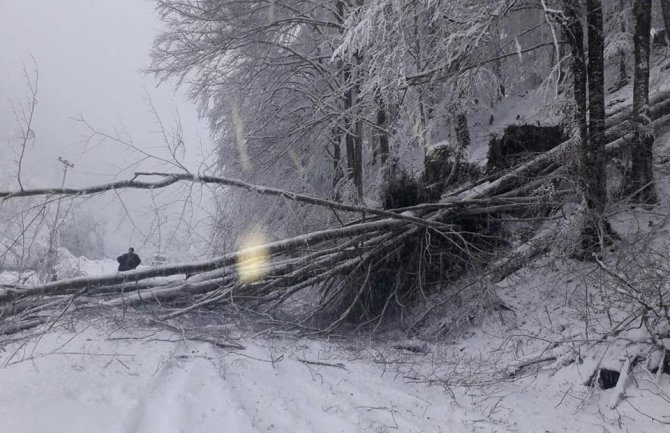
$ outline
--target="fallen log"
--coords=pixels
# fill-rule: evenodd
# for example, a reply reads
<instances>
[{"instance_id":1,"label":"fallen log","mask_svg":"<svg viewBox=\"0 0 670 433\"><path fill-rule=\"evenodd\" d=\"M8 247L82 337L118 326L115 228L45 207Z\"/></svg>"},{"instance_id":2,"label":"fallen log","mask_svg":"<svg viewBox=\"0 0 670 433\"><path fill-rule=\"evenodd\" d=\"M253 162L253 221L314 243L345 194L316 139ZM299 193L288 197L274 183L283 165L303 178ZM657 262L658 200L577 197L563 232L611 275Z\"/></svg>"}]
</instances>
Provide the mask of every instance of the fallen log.
<instances>
[{"instance_id":1,"label":"fallen log","mask_svg":"<svg viewBox=\"0 0 670 433\"><path fill-rule=\"evenodd\" d=\"M5 200L22 197L43 196L74 196L91 195L121 189L146 189L151 190L164 188L179 182L190 181L188 182L240 187L261 194L276 196L308 204L322 206L337 210L373 215L410 222L419 225L433 226L440 229L441 223L437 222L430 223L420 218L407 214L402 214L382 209L354 205L350 205L305 194L294 193L281 189L252 184L231 178L191 174L189 173L137 172L131 180L125 180L84 188L62 188L28 189L11 192L0 192L0 199ZM162 180L151 182L135 180L141 176L151 176L163 178Z\"/></svg>"},{"instance_id":2,"label":"fallen log","mask_svg":"<svg viewBox=\"0 0 670 433\"><path fill-rule=\"evenodd\" d=\"M278 252L285 252L298 247L314 244L324 241L345 238L363 233L371 233L383 229L393 229L407 224L407 222L399 219L385 219L342 228L328 229L233 252L207 261L160 266L147 269L118 273L97 277L81 277L53 282L31 287L21 286L13 286L5 296L5 300L18 296L29 296L53 294L60 293L62 289L70 290L99 285L113 285L136 281L149 278L182 274L191 274L213 270L233 265L242 257L263 252L270 254Z\"/></svg>"},{"instance_id":3,"label":"fallen log","mask_svg":"<svg viewBox=\"0 0 670 433\"><path fill-rule=\"evenodd\" d=\"M575 145L571 138L556 147L510 170L494 180L479 184L465 190L461 190L442 197L440 203L448 203L452 200L471 200L493 196L505 192L505 188L517 185L519 180L526 178L541 170L551 163L560 163L564 160L568 160L568 153ZM654 126L666 123L670 114L670 99L662 99L651 109L651 116ZM633 133L629 133L606 144L606 153L610 155L616 152L624 146L630 143L633 137ZM561 170L560 166L557 170Z\"/></svg>"},{"instance_id":4,"label":"fallen log","mask_svg":"<svg viewBox=\"0 0 670 433\"><path fill-rule=\"evenodd\" d=\"M607 143L615 140L622 135L633 130L630 121L632 111L630 106L626 105L614 111L609 112L606 121L606 126L605 139ZM670 91L659 92L650 97L649 103L650 105L650 114L653 120L670 113Z\"/></svg>"},{"instance_id":5,"label":"fallen log","mask_svg":"<svg viewBox=\"0 0 670 433\"><path fill-rule=\"evenodd\" d=\"M44 324L48 320L45 318L38 318L24 321L12 320L4 321L0 329L0 335L6 335L15 333L27 330Z\"/></svg>"},{"instance_id":6,"label":"fallen log","mask_svg":"<svg viewBox=\"0 0 670 433\"><path fill-rule=\"evenodd\" d=\"M489 280L493 283L498 283L527 265L528 263L547 252L551 248L552 244L551 240L555 234L555 227L546 227L538 233L530 240L514 250L511 254L493 264L492 271L489 275Z\"/></svg>"},{"instance_id":7,"label":"fallen log","mask_svg":"<svg viewBox=\"0 0 670 433\"><path fill-rule=\"evenodd\" d=\"M236 281L235 276L228 276L211 280L194 283L187 282L167 287L157 288L151 288L140 290L119 296L110 300L101 301L99 304L91 306L102 307L115 307L127 305L128 306L147 301L167 301L186 294L191 295L205 293L209 291L223 287Z\"/></svg>"},{"instance_id":8,"label":"fallen log","mask_svg":"<svg viewBox=\"0 0 670 433\"><path fill-rule=\"evenodd\" d=\"M6 286L0 299L5 321L8 325L18 312L24 319L7 329L23 329L19 323L36 323L40 321L29 315L49 308L50 304L61 306L68 298L57 300L56 296L81 294L76 303L77 308L109 308L146 302L163 303L183 297L199 298L195 304L178 310L183 312L231 298L257 300L259 304L282 303L301 290L316 285L324 285L319 311L334 305L341 297L341 290L352 276L362 272L363 279L355 289L352 298L328 329L342 322L365 291L372 269L386 260L389 255L397 253L405 241L424 232L437 235L467 253L467 241L458 231L458 227L444 222L461 216L502 211L535 204L539 197L516 197L526 190L512 188L520 178L538 175L550 176L563 169L561 165L573 142L568 140L555 148L495 178L443 198L439 203L423 204L400 210L383 210L338 203L316 197L250 184L233 179L193 175L189 173L139 173L134 179L83 189L47 189L0 193L0 199L40 195L77 195L95 193L118 188L162 188L181 181L201 182L246 188L257 193L274 195L309 204L323 206L336 210L363 214L366 218L341 227L318 231L229 253L207 261L170 265L93 278L89 277L58 281L37 286ZM253 283L241 284L237 277L235 265L249 255L263 252L271 261L264 264L262 276ZM532 245L512 257L495 265L498 272L491 274L491 282L503 278L518 269L543 251L541 246ZM655 99L652 116L656 122L663 122L670 109L670 92ZM624 130L625 108L609 118L613 137ZM182 274L187 275L187 279L155 286L146 279ZM629 140L630 133L608 143L608 151L615 151ZM157 176L163 178L154 182L137 182L137 176Z\"/></svg>"}]
</instances>

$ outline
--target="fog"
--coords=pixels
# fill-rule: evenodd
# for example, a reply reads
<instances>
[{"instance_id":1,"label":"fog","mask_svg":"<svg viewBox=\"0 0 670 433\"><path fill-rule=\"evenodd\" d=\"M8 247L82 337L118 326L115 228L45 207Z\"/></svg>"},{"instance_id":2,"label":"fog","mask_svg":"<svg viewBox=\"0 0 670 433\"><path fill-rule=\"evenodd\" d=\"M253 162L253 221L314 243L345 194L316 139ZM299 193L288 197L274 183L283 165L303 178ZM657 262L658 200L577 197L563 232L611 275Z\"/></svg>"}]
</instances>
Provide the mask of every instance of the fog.
<instances>
[{"instance_id":1,"label":"fog","mask_svg":"<svg viewBox=\"0 0 670 433\"><path fill-rule=\"evenodd\" d=\"M24 70L32 77L35 67L39 73L37 106L33 126L35 138L27 150L22 178L26 187L60 185L64 168L57 157L71 161L75 167L67 172L67 186L92 185L131 177L134 171L160 169L164 171L176 169L146 155L170 159L156 114L160 116L170 139L180 120L185 146L178 158L192 171L204 171L203 161L211 165L211 146L206 123L198 119L196 108L181 91L175 91L172 83L158 84L154 77L141 71L149 66L151 45L160 25L151 2L142 0L3 0L0 4L0 147L6 170L14 170L18 158L17 123L13 111L30 95ZM178 202L156 213L156 207L178 197L172 190L155 194L143 191L111 193L91 199L88 204L106 224L105 243L108 256L132 246L144 248L144 254L176 247L169 240L186 225L197 227L196 237L206 237L207 193L195 188L192 197L193 213L182 214L183 203ZM81 118L97 130L122 139L125 143L93 136Z\"/></svg>"}]
</instances>

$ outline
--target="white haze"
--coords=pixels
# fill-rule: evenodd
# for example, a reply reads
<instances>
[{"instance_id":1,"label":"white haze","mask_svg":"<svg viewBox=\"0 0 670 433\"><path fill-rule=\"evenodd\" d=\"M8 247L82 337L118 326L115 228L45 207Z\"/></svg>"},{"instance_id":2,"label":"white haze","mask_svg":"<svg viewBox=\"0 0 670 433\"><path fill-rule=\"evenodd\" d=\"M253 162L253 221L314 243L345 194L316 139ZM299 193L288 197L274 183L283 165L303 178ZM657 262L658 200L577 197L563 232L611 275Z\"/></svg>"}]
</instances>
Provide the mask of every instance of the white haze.
<instances>
[{"instance_id":1,"label":"white haze","mask_svg":"<svg viewBox=\"0 0 670 433\"><path fill-rule=\"evenodd\" d=\"M39 100L33 127L36 138L28 150L23 177L30 186L59 185L63 169L57 158L61 156L76 164L67 177L67 186L91 185L130 177L135 170L171 169L147 159L137 165L142 155L128 147L108 140L87 140L90 131L73 119L82 116L96 128L131 139L142 151L169 158L154 116L148 108L148 97L152 100L168 129L174 129L177 109L183 126L186 149L183 156L185 165L192 170L202 169L201 162L206 159L212 148L205 122L199 120L194 105L170 83L157 87L154 78L140 71L149 65L149 51L160 24L154 13L152 2L141 0L3 0L0 4L0 150L4 159L16 160L16 123L11 106L29 95L22 68L33 69L33 57L39 68ZM130 218L114 194L109 193L91 200L89 204L106 223L106 251L108 255L125 250L129 244L140 247L145 256L158 249L172 249L175 243L167 245L180 220L181 206L176 203L157 217L150 192L139 191L121 193ZM195 214L180 223L198 224L199 235L205 235L205 212L196 208L198 204L207 205L206 194L194 193ZM158 205L167 198L174 199L175 193L157 194L154 200ZM162 229L157 231L158 218Z\"/></svg>"}]
</instances>

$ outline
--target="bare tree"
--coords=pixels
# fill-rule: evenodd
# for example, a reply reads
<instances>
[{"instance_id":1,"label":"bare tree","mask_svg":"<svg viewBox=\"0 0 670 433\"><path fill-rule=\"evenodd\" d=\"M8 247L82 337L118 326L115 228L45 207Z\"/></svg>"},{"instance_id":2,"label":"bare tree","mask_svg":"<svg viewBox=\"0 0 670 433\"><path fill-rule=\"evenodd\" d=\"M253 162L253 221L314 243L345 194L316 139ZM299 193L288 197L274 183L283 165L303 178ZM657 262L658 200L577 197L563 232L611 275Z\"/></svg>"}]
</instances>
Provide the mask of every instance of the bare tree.
<instances>
[{"instance_id":1,"label":"bare tree","mask_svg":"<svg viewBox=\"0 0 670 433\"><path fill-rule=\"evenodd\" d=\"M33 68L30 74L25 65L23 69L25 81L29 91L29 95L26 102L18 106L12 105L16 122L20 129L20 133L19 154L17 162L17 182L22 190L24 187L22 181L22 172L24 159L29 145L35 138L35 133L33 129L33 122L36 111L39 82L39 71L36 60L33 57Z\"/></svg>"},{"instance_id":2,"label":"bare tree","mask_svg":"<svg viewBox=\"0 0 670 433\"><path fill-rule=\"evenodd\" d=\"M634 136L632 148L631 168L625 181L625 192L631 196L631 202L650 205L658 202L655 186L653 168L653 151L654 137L651 125L649 98L650 48L651 13L652 5L651 0L634 0L633 13L635 21L635 31L634 36L635 56L633 91L633 109L632 120L634 131Z\"/></svg>"},{"instance_id":3,"label":"bare tree","mask_svg":"<svg viewBox=\"0 0 670 433\"><path fill-rule=\"evenodd\" d=\"M0 203L0 224L3 228L0 234L0 242L3 248L0 252L0 266L15 270L19 281L23 281L32 276L39 267L44 267L44 262L40 262L40 258L45 254L48 232L48 222L51 218L49 198L40 202L34 199L10 203ZM25 172L25 161L36 138L34 124L37 112L39 85L39 69L36 61L33 57L31 71L24 65L23 70L28 96L21 101L11 103L17 129L17 136L7 144L18 155L13 167L9 165L9 160L4 161L0 170L0 182L11 184L15 180L22 192L33 182ZM13 171L16 175L15 179L10 178Z\"/></svg>"},{"instance_id":4,"label":"bare tree","mask_svg":"<svg viewBox=\"0 0 670 433\"><path fill-rule=\"evenodd\" d=\"M223 173L254 182L271 183L288 189L323 193L347 201L361 195L363 184L363 122L369 120L359 107L367 102L359 98L357 88L363 69L354 62L330 62L331 56L342 27L354 5L343 1L278 0L273 2L228 0L220 2L178 1L157 1L157 9L166 24L166 30L155 40L150 71L165 79L171 77L190 82L191 95L201 103L219 147L218 169ZM250 219L260 224L274 225L289 211L303 213L297 219L306 224L313 219L323 220L321 215L307 215L308 209L287 209L285 204L238 200L236 191L225 197L220 210L221 223L232 242ZM349 184L358 192L348 195L339 190L343 183ZM282 227L295 234L300 224Z\"/></svg>"},{"instance_id":5,"label":"bare tree","mask_svg":"<svg viewBox=\"0 0 670 433\"><path fill-rule=\"evenodd\" d=\"M588 140L583 145L583 171L582 178L585 183L585 191L589 209L597 215L603 214L607 200L605 165L605 123L606 119L605 106L605 79L603 9L601 0L587 0L586 7L587 11L588 63L588 117L589 121Z\"/></svg>"},{"instance_id":6,"label":"bare tree","mask_svg":"<svg viewBox=\"0 0 670 433\"><path fill-rule=\"evenodd\" d=\"M630 30L631 17L629 0L610 1L603 2L603 9L605 49L605 58L606 62L610 62L617 65L618 72L617 76L608 90L618 90L625 86L629 83L628 70L628 64L630 56L633 52L633 36Z\"/></svg>"},{"instance_id":7,"label":"bare tree","mask_svg":"<svg viewBox=\"0 0 670 433\"><path fill-rule=\"evenodd\" d=\"M58 249L60 245L60 229L65 219L65 217L61 215L61 197L56 198L56 207L54 219L49 231L49 238L47 247L45 268L46 272L46 281L54 281L57 279L56 266L58 258ZM61 158L63 157L58 157L59 162L63 165L63 174L61 184L61 189L64 188L68 170L75 167L70 161Z\"/></svg>"},{"instance_id":8,"label":"bare tree","mask_svg":"<svg viewBox=\"0 0 670 433\"><path fill-rule=\"evenodd\" d=\"M573 136L580 152L578 164L579 168L578 175L585 213L581 230L581 241L577 249L578 256L589 257L591 253L600 250L610 231L609 227L603 216L607 198L605 167L605 134L604 45L604 38L602 4L600 0L586 0L586 11L587 38L586 42L581 20L583 15L578 1L566 0L564 4L564 16L560 18L571 46L572 94L574 99L572 120Z\"/></svg>"}]
</instances>

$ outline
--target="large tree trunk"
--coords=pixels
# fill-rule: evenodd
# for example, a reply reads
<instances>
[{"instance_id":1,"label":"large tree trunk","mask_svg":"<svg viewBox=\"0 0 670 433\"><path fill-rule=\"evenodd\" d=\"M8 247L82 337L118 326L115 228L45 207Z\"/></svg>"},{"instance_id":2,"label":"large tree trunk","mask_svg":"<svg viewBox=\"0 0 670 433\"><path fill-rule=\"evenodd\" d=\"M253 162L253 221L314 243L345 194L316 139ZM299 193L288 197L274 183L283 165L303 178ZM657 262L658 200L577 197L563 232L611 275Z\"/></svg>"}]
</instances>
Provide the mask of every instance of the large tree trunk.
<instances>
[{"instance_id":1,"label":"large tree trunk","mask_svg":"<svg viewBox=\"0 0 670 433\"><path fill-rule=\"evenodd\" d=\"M345 88L344 95L344 116L345 144L347 156L347 169L348 177L354 184L358 194L358 198L362 200L363 192L362 159L362 122L357 115L355 105L357 101L359 91L356 76L357 71L352 69L352 63L347 63L343 65L343 77L341 85ZM336 7L340 22L344 21L345 12L345 3L341 1L337 3ZM354 56L357 64L358 62L358 56Z\"/></svg>"},{"instance_id":2,"label":"large tree trunk","mask_svg":"<svg viewBox=\"0 0 670 433\"><path fill-rule=\"evenodd\" d=\"M344 138L345 144L347 135L346 126L346 116L344 121L337 120L337 125L333 126L331 140L333 147L333 162L334 166L333 177L333 199L337 201L341 201L341 183L344 176L344 172L341 147ZM344 3L339 0L335 2L334 20L339 24L344 23ZM346 78L344 75L345 71L343 63L340 59L338 62L338 76L339 86L342 87ZM344 106L342 110L346 111L346 96L340 103Z\"/></svg>"},{"instance_id":3,"label":"large tree trunk","mask_svg":"<svg viewBox=\"0 0 670 433\"><path fill-rule=\"evenodd\" d=\"M456 117L456 122L455 129L457 141L458 143L459 151L463 151L469 147L471 140L469 131L468 127L467 116L465 112L460 112Z\"/></svg>"},{"instance_id":4,"label":"large tree trunk","mask_svg":"<svg viewBox=\"0 0 670 433\"><path fill-rule=\"evenodd\" d=\"M455 178L458 172L461 163L461 159L470 145L471 141L467 120L467 116L465 112L460 112L455 119L455 131L458 147L454 157L451 169L444 183L442 188L449 186Z\"/></svg>"},{"instance_id":5,"label":"large tree trunk","mask_svg":"<svg viewBox=\"0 0 670 433\"><path fill-rule=\"evenodd\" d=\"M357 115L355 122L354 161L354 180L359 200L363 200L364 193L363 188L363 122Z\"/></svg>"},{"instance_id":6,"label":"large tree trunk","mask_svg":"<svg viewBox=\"0 0 670 433\"><path fill-rule=\"evenodd\" d=\"M345 95L345 113L344 120L346 132L345 133L345 140L347 156L347 170L349 179L354 183L358 194L358 198L362 199L363 194L362 171L362 122L352 112L354 111L353 104L355 98L353 89L348 89ZM345 72L345 77L350 75L350 73ZM346 67L347 71L350 68Z\"/></svg>"},{"instance_id":7,"label":"large tree trunk","mask_svg":"<svg viewBox=\"0 0 670 433\"><path fill-rule=\"evenodd\" d=\"M606 117L605 110L604 69L604 43L602 5L601 0L587 0L588 56L588 97L589 123L588 140L582 147L582 180L584 184L585 197L589 208L598 215L603 214L607 199L605 165L605 142L604 138Z\"/></svg>"},{"instance_id":8,"label":"large tree trunk","mask_svg":"<svg viewBox=\"0 0 670 433\"><path fill-rule=\"evenodd\" d=\"M573 135L580 147L585 146L587 139L587 116L586 109L587 87L587 75L585 57L583 42L583 30L579 18L578 3L568 0L566 6L565 14L567 19L566 26L566 34L570 42L572 58L573 88L573 94L575 106L573 112Z\"/></svg>"},{"instance_id":9,"label":"large tree trunk","mask_svg":"<svg viewBox=\"0 0 670 433\"><path fill-rule=\"evenodd\" d=\"M578 4L568 0L566 6L565 14L567 19L566 26L566 33L570 42L572 59L573 88L574 106L572 124L573 132L573 136L580 148L586 147L587 137L587 107L586 103L587 99L587 75L583 39L583 30L579 18Z\"/></svg>"},{"instance_id":10,"label":"large tree trunk","mask_svg":"<svg viewBox=\"0 0 670 433\"><path fill-rule=\"evenodd\" d=\"M340 191L340 184L344 176L342 165L341 145L342 137L342 133L339 127L333 127L331 134L332 153L333 163L333 181L332 185L333 189L333 199L339 202L341 198Z\"/></svg>"},{"instance_id":11,"label":"large tree trunk","mask_svg":"<svg viewBox=\"0 0 670 433\"><path fill-rule=\"evenodd\" d=\"M363 120L358 108L356 109L355 128L355 153L354 178L359 200L363 202L364 195L363 180L363 152L364 130ZM353 89L354 91L354 102L358 104L360 97L361 72L358 66L363 62L362 54L356 53L354 57L355 64L357 67L356 73L359 75L353 78L355 78ZM353 3L359 8L363 6L363 0L357 0Z\"/></svg>"},{"instance_id":12,"label":"large tree trunk","mask_svg":"<svg viewBox=\"0 0 670 433\"><path fill-rule=\"evenodd\" d=\"M584 35L580 17L579 2L575 0L567 0L565 10L566 21L565 26L566 34L570 42L572 55L573 89L575 104L573 114L573 136L580 150L579 175L581 191L586 208L585 223L581 230L581 242L577 249L579 257L588 258L592 252L600 251L607 226L603 219L603 210L606 202L604 164L604 112L604 91L602 87L603 74L602 59L602 14L599 0L587 0L588 14L589 54L595 57L587 72L586 58L584 48ZM587 82L591 91L591 99L594 120L590 131L587 126ZM588 135L595 133L595 141Z\"/></svg>"},{"instance_id":13,"label":"large tree trunk","mask_svg":"<svg viewBox=\"0 0 670 433\"><path fill-rule=\"evenodd\" d=\"M354 106L352 112L352 120L350 125L348 125L348 129L351 134L352 146L353 153L351 159L351 164L350 169L352 173L352 178L354 182L359 200L362 201L363 197L363 123L359 113L359 109L355 106L359 102L360 88L358 77L351 74L351 101ZM354 56L355 65L360 64L360 57L357 55ZM357 74L361 72L357 71L353 72Z\"/></svg>"},{"instance_id":14,"label":"large tree trunk","mask_svg":"<svg viewBox=\"0 0 670 433\"><path fill-rule=\"evenodd\" d=\"M651 14L652 4L651 0L634 0L633 13L635 21L634 46L634 55L635 61L633 91L633 108L632 119L634 134L631 152L631 168L626 179L624 191L631 196L631 201L638 204L652 204L658 202L653 175L653 154L652 150L654 138L651 126L649 99L650 40Z\"/></svg>"},{"instance_id":15,"label":"large tree trunk","mask_svg":"<svg viewBox=\"0 0 670 433\"><path fill-rule=\"evenodd\" d=\"M347 172L350 179L354 179L354 168L355 164L354 160L355 150L355 137L353 117L352 113L354 96L353 94L353 90L350 86L351 80L351 66L345 64L343 74L343 81L342 85L349 88L345 90L344 99L344 118L345 140L347 163Z\"/></svg>"}]
</instances>

